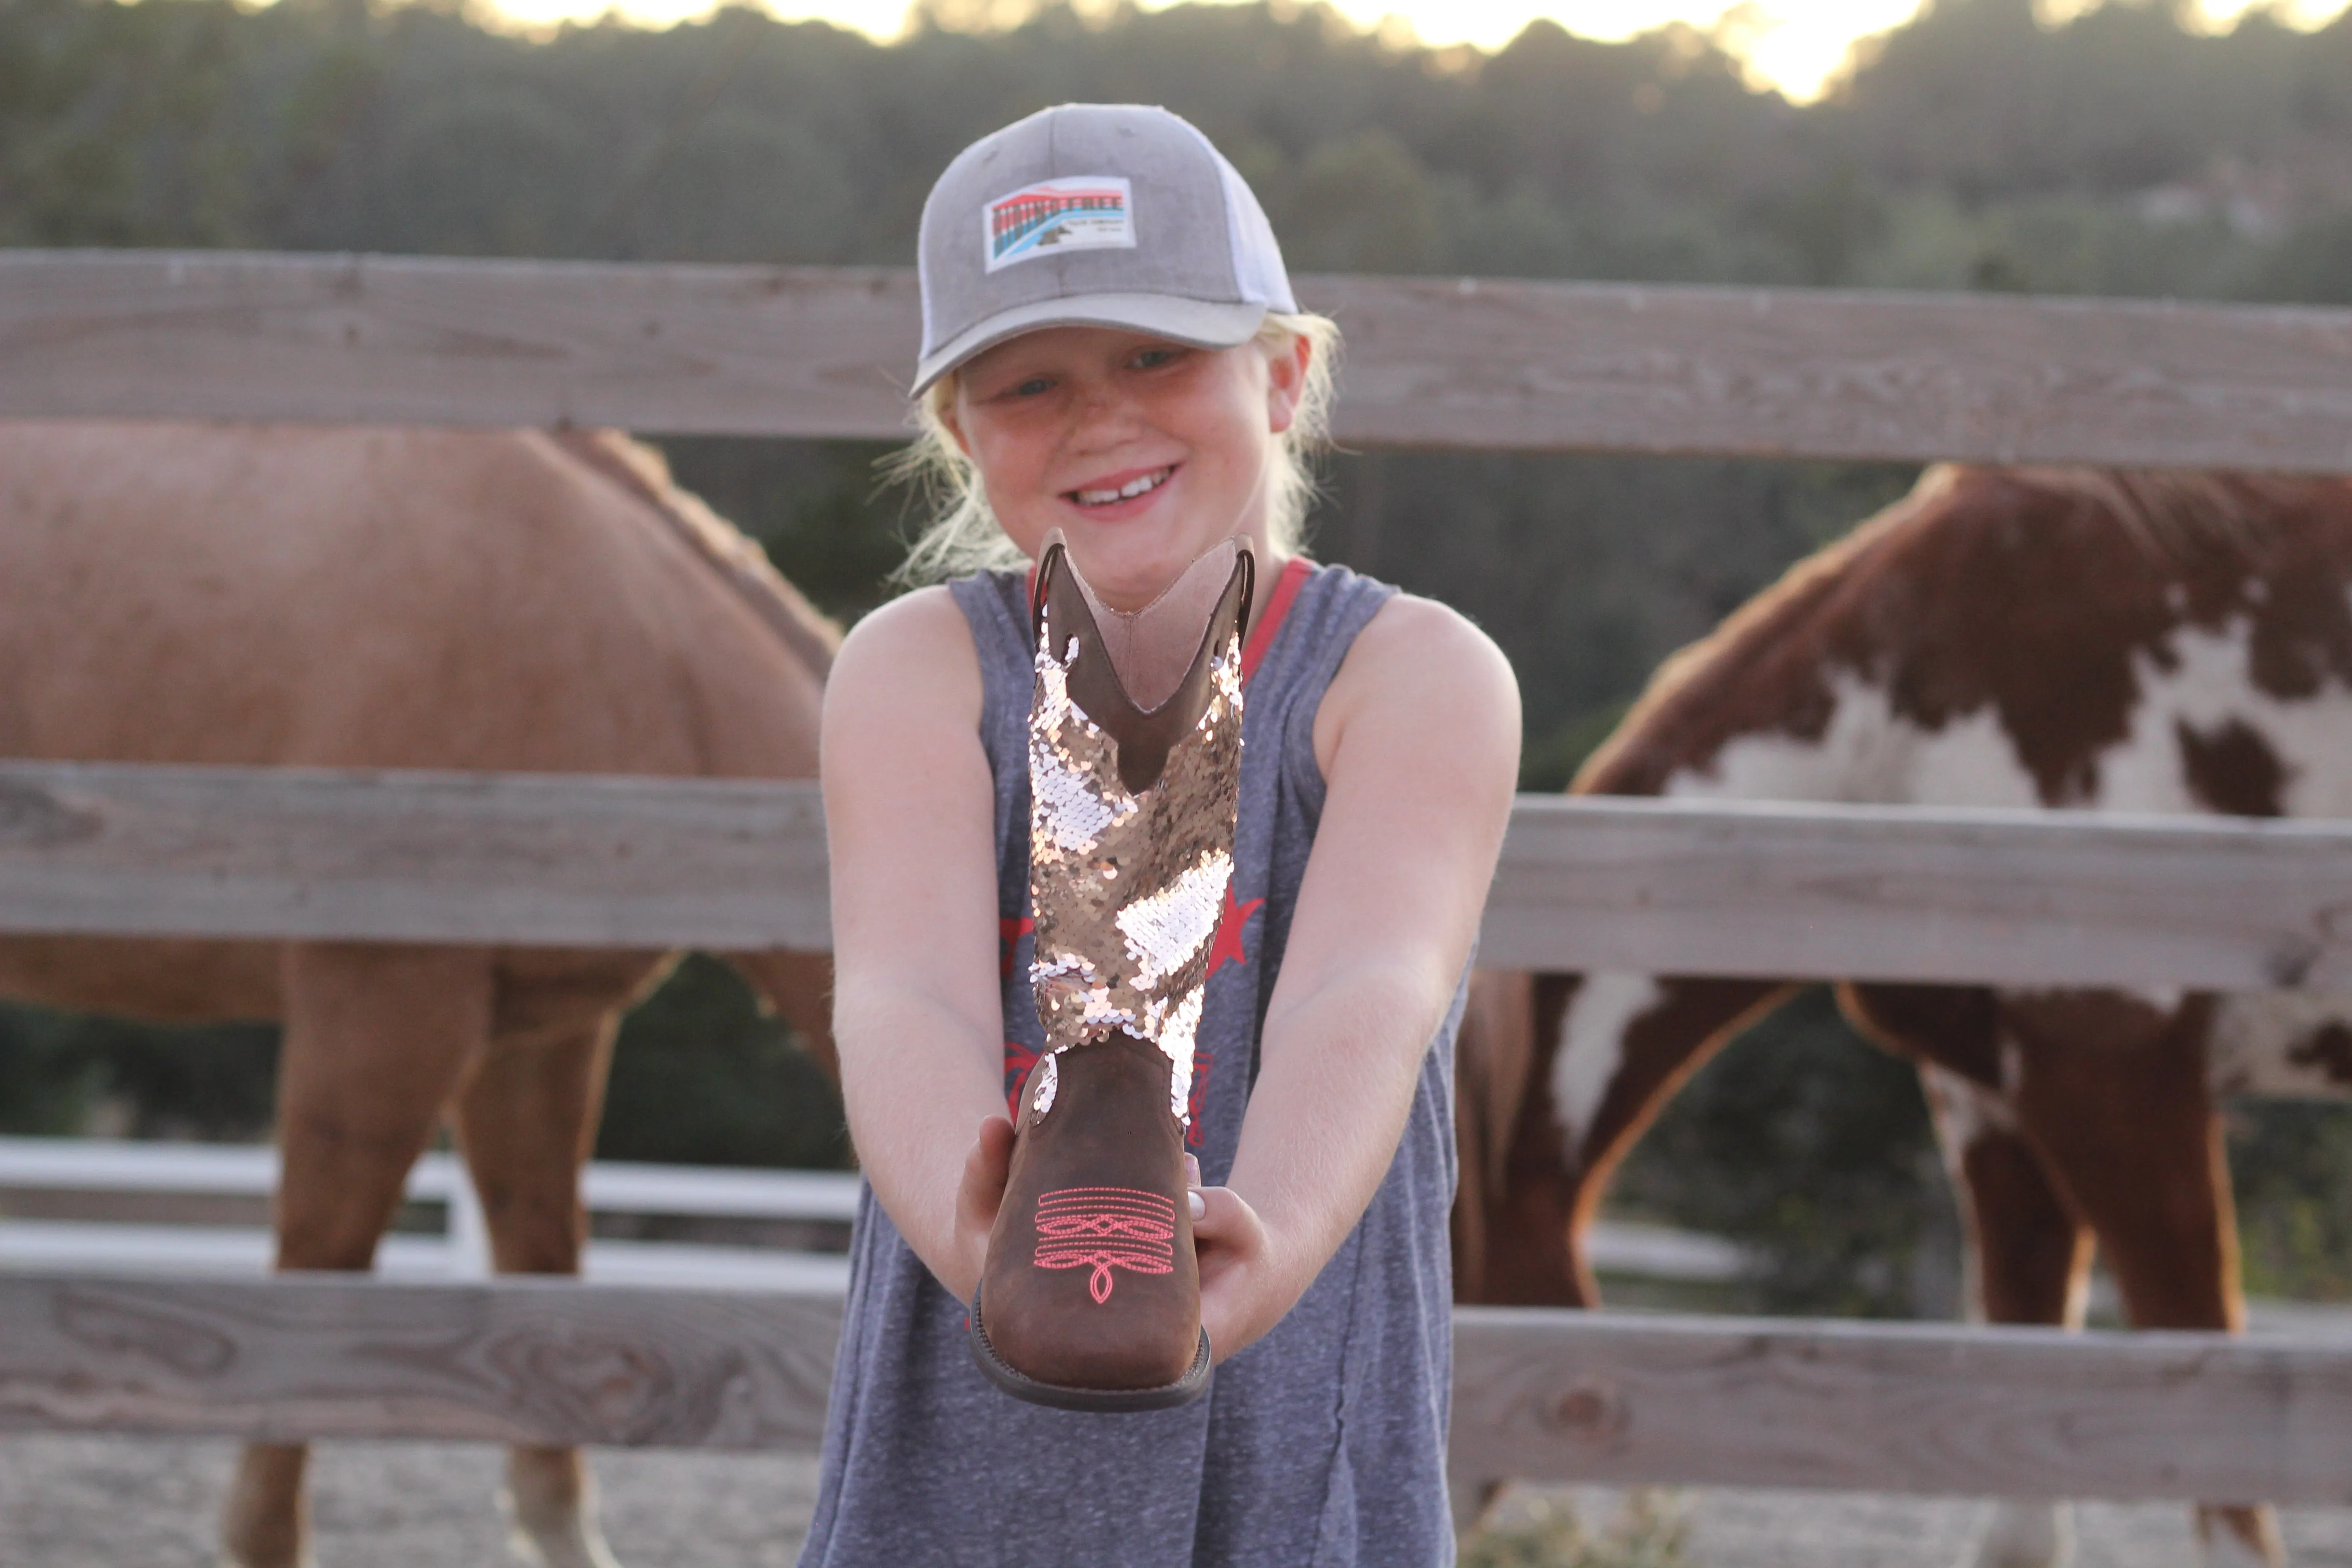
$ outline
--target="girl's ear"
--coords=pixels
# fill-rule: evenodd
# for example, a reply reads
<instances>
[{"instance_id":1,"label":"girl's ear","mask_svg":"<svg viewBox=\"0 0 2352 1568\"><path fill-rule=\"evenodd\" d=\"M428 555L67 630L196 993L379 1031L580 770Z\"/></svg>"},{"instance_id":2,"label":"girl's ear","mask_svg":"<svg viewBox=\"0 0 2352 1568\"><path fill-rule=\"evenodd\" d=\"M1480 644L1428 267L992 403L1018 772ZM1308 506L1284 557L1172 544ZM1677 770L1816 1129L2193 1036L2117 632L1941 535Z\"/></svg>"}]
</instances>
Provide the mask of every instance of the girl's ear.
<instances>
[{"instance_id":1,"label":"girl's ear","mask_svg":"<svg viewBox=\"0 0 2352 1568\"><path fill-rule=\"evenodd\" d=\"M1288 432L1296 420L1314 349L1312 340L1299 333L1279 346L1268 348L1268 433L1278 436Z\"/></svg>"}]
</instances>

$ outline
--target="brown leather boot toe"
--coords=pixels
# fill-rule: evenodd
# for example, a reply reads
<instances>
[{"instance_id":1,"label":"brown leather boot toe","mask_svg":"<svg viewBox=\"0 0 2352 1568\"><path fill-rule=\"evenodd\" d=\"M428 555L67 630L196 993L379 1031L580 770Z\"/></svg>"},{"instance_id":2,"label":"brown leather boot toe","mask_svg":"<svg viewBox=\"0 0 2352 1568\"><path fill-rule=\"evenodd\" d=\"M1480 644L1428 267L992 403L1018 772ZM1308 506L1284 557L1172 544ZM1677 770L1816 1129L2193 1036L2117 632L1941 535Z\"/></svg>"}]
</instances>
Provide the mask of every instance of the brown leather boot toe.
<instances>
[{"instance_id":1,"label":"brown leather boot toe","mask_svg":"<svg viewBox=\"0 0 2352 1568\"><path fill-rule=\"evenodd\" d=\"M1184 1174L1181 1128L1167 1109L1168 1061L1150 1044L1122 1032L1105 1043L1049 1057L1053 1084L1045 1122L1067 1120L1067 1134L1044 1138L1034 1109L1043 1087L1034 1079L1024 1097L1022 1126L980 1293L987 1346L998 1362L1031 1383L1066 1389L1126 1393L1176 1388L1202 1354L1199 1289Z\"/></svg>"}]
</instances>

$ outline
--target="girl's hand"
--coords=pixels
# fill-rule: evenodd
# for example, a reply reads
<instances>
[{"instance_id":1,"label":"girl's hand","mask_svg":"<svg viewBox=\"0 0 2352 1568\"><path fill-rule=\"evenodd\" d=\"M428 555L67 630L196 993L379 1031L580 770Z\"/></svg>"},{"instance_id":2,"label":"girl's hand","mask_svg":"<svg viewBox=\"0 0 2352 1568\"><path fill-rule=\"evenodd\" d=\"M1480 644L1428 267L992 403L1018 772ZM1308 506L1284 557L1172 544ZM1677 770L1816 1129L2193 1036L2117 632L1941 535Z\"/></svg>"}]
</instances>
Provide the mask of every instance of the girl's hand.
<instances>
[{"instance_id":1,"label":"girl's hand","mask_svg":"<svg viewBox=\"0 0 2352 1568\"><path fill-rule=\"evenodd\" d=\"M1202 1188L1198 1161L1187 1154L1185 1163L1202 1293L1202 1314L1214 1360L1221 1363L1266 1334L1294 1303L1296 1295L1276 1278L1273 1238L1253 1207L1230 1187Z\"/></svg>"},{"instance_id":2,"label":"girl's hand","mask_svg":"<svg viewBox=\"0 0 2352 1568\"><path fill-rule=\"evenodd\" d=\"M977 1290L985 1262L990 1237L1004 1194L1015 1137L1013 1123L1003 1115L984 1119L966 1161L957 1197L954 1217L958 1278L940 1281L968 1305Z\"/></svg>"}]
</instances>

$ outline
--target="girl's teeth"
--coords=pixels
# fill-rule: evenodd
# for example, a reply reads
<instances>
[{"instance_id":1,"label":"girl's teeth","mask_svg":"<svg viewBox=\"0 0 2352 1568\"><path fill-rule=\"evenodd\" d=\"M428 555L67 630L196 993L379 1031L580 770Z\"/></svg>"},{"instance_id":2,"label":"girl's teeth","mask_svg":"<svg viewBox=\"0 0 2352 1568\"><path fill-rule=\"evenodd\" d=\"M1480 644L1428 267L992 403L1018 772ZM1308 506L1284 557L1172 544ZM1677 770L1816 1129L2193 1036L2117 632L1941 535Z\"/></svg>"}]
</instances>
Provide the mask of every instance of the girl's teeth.
<instances>
[{"instance_id":1,"label":"girl's teeth","mask_svg":"<svg viewBox=\"0 0 2352 1568\"><path fill-rule=\"evenodd\" d=\"M1163 470L1141 477L1117 489L1078 490L1075 498L1083 505L1099 505L1139 496L1157 487L1166 479L1170 470Z\"/></svg>"}]
</instances>

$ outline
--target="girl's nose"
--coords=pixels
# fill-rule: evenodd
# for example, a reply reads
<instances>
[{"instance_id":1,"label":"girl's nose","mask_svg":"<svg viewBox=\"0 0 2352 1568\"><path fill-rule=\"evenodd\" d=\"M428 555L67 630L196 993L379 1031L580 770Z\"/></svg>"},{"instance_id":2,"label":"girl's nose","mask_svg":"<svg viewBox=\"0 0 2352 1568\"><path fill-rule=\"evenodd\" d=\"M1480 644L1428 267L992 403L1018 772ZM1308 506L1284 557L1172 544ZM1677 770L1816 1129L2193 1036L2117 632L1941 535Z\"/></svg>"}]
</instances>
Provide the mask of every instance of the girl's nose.
<instances>
[{"instance_id":1,"label":"girl's nose","mask_svg":"<svg viewBox=\"0 0 2352 1568\"><path fill-rule=\"evenodd\" d=\"M1075 409L1074 425L1076 433L1085 438L1098 439L1107 436L1122 436L1132 431L1139 424L1135 402L1113 384L1098 384L1080 388Z\"/></svg>"}]
</instances>

